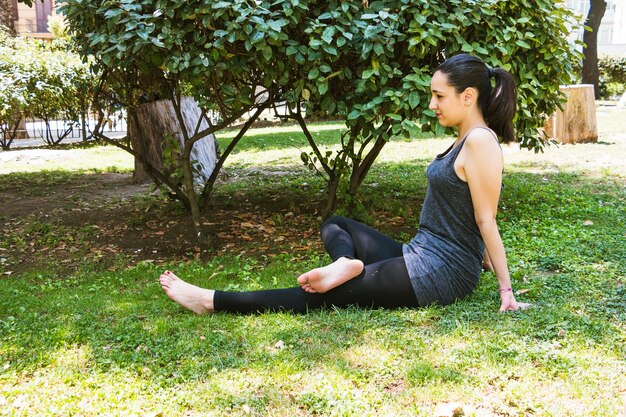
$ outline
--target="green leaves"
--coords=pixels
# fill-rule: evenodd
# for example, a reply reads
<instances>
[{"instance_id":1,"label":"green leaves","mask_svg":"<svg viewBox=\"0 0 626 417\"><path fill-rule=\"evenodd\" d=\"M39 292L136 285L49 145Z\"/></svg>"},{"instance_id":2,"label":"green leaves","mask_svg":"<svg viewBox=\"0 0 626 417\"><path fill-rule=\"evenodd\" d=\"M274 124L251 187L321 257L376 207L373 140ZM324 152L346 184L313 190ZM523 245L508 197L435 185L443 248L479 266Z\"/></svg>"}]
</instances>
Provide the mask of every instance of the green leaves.
<instances>
[{"instance_id":1,"label":"green leaves","mask_svg":"<svg viewBox=\"0 0 626 417\"><path fill-rule=\"evenodd\" d=\"M333 37L336 32L336 28L333 26L328 26L324 31L322 36L322 40L328 44L331 44L333 40Z\"/></svg>"},{"instance_id":2,"label":"green leaves","mask_svg":"<svg viewBox=\"0 0 626 417\"><path fill-rule=\"evenodd\" d=\"M0 30L0 140L13 135L13 128L20 118L28 116L49 120L56 117L70 121L78 121L81 112L87 108L89 92L94 84L93 76L90 72L88 63L83 62L77 54L61 49L56 49L54 43L42 43L32 39L8 38Z\"/></svg>"},{"instance_id":3,"label":"green leaves","mask_svg":"<svg viewBox=\"0 0 626 417\"><path fill-rule=\"evenodd\" d=\"M406 0L385 0L366 3L343 0L328 2L313 0L204 1L162 0L157 1L61 0L63 12L84 56L94 56L96 64L121 77L115 80L117 89L132 98L146 88L163 88L154 95L167 96L182 86L208 109L219 111L223 118L236 117L261 105L251 92L266 91L265 97L298 108L320 111L344 121L349 128L351 137L346 142L345 154L356 156L352 164L358 165L365 151L357 146L381 139L410 136L415 130L440 131L433 113L427 110L431 74L443 58L462 52L468 52L481 58L490 66L508 69L518 81L520 112L515 124L523 147L541 147L538 130L543 124L542 115L551 114L560 102L559 85L571 83L578 54L567 42L569 13L556 2L517 0L498 2L491 0L410 2Z\"/></svg>"},{"instance_id":4,"label":"green leaves","mask_svg":"<svg viewBox=\"0 0 626 417\"><path fill-rule=\"evenodd\" d=\"M601 77L607 82L610 82L626 84L626 56L599 56L598 65Z\"/></svg>"}]
</instances>

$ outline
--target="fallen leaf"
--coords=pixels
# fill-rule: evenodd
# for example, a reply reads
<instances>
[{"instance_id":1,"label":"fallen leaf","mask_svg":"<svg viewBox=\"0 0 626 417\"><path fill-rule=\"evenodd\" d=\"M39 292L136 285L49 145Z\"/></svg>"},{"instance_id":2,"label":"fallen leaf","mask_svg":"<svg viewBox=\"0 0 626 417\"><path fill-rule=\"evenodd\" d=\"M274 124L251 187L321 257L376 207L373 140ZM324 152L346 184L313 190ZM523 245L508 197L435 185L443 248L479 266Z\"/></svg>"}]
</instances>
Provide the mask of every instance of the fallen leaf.
<instances>
[{"instance_id":1,"label":"fallen leaf","mask_svg":"<svg viewBox=\"0 0 626 417\"><path fill-rule=\"evenodd\" d=\"M528 292L532 290L529 289L520 289L516 291L516 295L517 294L519 295L524 294Z\"/></svg>"},{"instance_id":2,"label":"fallen leaf","mask_svg":"<svg viewBox=\"0 0 626 417\"><path fill-rule=\"evenodd\" d=\"M395 225L403 225L404 223L404 218L399 216L397 216L387 220L391 223Z\"/></svg>"},{"instance_id":3,"label":"fallen leaf","mask_svg":"<svg viewBox=\"0 0 626 417\"><path fill-rule=\"evenodd\" d=\"M12 271L5 271L3 274L3 275L7 275L8 276L12 274L14 272Z\"/></svg>"},{"instance_id":4,"label":"fallen leaf","mask_svg":"<svg viewBox=\"0 0 626 417\"><path fill-rule=\"evenodd\" d=\"M589 220L585 220L583 223L583 225L588 226L593 225L594 223L593 221Z\"/></svg>"}]
</instances>

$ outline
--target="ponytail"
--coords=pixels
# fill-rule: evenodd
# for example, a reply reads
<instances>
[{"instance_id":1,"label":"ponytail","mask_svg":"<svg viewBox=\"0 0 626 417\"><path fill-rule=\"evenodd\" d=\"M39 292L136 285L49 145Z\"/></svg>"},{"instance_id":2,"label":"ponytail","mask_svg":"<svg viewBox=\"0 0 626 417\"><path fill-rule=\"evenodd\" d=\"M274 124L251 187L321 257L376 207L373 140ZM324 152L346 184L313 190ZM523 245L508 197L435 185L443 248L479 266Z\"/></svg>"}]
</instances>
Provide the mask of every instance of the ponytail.
<instances>
[{"instance_id":1,"label":"ponytail","mask_svg":"<svg viewBox=\"0 0 626 417\"><path fill-rule=\"evenodd\" d=\"M507 71L501 68L488 69L493 75L495 79L495 84L490 93L485 107L481 108L481 110L489 127L506 143L514 141L515 136L512 122L516 112L516 87L515 82L511 74Z\"/></svg>"},{"instance_id":2,"label":"ponytail","mask_svg":"<svg viewBox=\"0 0 626 417\"><path fill-rule=\"evenodd\" d=\"M516 86L512 75L507 71L501 68L489 68L480 59L468 54L458 54L444 61L437 69L447 76L448 84L455 88L456 93L460 93L470 87L478 89L478 106L489 127L506 143L516 140L512 123L516 110ZM496 80L493 87L491 81L492 77Z\"/></svg>"}]
</instances>

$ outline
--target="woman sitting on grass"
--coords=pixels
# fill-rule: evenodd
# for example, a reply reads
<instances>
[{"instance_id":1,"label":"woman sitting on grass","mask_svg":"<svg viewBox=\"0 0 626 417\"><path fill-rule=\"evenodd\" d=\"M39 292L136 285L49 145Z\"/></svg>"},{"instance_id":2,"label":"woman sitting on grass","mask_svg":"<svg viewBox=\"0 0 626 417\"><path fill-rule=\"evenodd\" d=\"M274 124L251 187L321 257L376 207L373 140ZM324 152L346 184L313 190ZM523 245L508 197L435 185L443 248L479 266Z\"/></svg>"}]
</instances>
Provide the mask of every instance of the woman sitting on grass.
<instances>
[{"instance_id":1,"label":"woman sitting on grass","mask_svg":"<svg viewBox=\"0 0 626 417\"><path fill-rule=\"evenodd\" d=\"M506 70L489 68L478 58L461 53L440 64L432 78L430 107L443 127L456 127L458 135L454 143L444 152L436 157L427 169L428 186L421 213L418 233L408 244L402 244L361 223L342 217L332 217L321 228L321 238L333 262L326 266L308 271L296 279L299 286L283 289L246 292L228 292L205 289L186 283L168 270L160 276L160 284L169 298L197 314L219 311L246 313L268 311L287 311L300 312L327 307L345 307L349 306L395 308L450 304L469 295L478 284L484 253L497 277L501 302L500 311L517 310L521 305L516 302L512 289L504 247L496 223L496 212L502 184L503 156L496 136L507 142L514 140L512 122L516 109L516 88L513 78Z\"/></svg>"}]
</instances>

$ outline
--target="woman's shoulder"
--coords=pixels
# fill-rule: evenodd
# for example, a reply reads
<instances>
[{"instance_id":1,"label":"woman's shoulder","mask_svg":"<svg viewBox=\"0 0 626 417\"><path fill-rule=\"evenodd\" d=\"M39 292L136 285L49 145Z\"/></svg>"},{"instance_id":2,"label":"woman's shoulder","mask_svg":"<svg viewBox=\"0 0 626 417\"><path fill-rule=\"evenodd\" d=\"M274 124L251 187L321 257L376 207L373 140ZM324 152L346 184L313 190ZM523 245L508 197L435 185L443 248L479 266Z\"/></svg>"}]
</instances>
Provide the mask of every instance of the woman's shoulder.
<instances>
[{"instance_id":1,"label":"woman's shoulder","mask_svg":"<svg viewBox=\"0 0 626 417\"><path fill-rule=\"evenodd\" d=\"M491 151L501 153L502 151L496 135L492 130L486 127L479 127L470 131L465 140L465 146L471 150L484 152L487 151Z\"/></svg>"}]
</instances>

